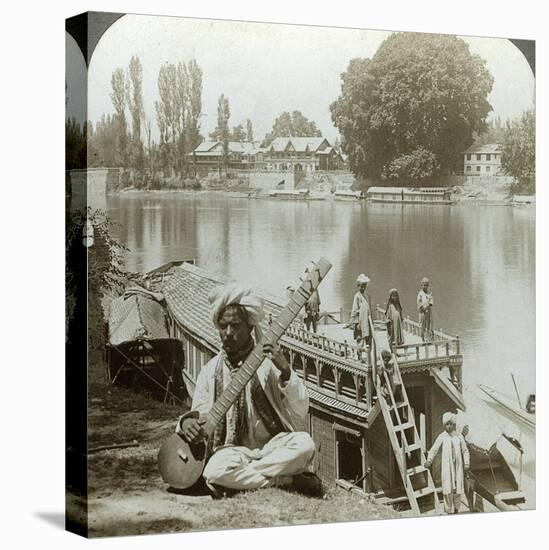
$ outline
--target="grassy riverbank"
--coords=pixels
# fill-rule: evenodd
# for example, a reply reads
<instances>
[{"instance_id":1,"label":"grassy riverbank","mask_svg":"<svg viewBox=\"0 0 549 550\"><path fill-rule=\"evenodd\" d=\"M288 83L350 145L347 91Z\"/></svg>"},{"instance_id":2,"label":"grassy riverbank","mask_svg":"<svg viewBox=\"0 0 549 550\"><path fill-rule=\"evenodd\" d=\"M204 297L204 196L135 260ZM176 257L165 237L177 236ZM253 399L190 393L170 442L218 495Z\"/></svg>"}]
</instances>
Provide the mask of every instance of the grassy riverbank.
<instances>
[{"instance_id":1,"label":"grassy riverbank","mask_svg":"<svg viewBox=\"0 0 549 550\"><path fill-rule=\"evenodd\" d=\"M182 412L178 407L163 404L126 388L108 386L101 382L95 382L90 387L90 408L89 412L90 448L137 440L140 446L121 449L106 450L89 454L89 509L90 535L96 537L105 536L218 529L262 527L268 526L395 518L399 515L391 508L377 504L339 489L329 488L324 498L314 498L279 489L267 489L214 500L209 495L193 496L169 493L157 472L156 457L160 443L173 430L175 418Z\"/></svg>"}]
</instances>

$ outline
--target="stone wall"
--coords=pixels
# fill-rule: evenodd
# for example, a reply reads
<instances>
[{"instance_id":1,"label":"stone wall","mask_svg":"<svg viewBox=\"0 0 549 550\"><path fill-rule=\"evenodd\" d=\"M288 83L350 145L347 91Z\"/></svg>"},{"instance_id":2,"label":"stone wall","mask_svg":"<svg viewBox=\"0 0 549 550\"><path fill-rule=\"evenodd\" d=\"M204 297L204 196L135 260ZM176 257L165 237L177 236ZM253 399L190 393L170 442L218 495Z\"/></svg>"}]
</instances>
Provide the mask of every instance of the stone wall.
<instances>
[{"instance_id":1,"label":"stone wall","mask_svg":"<svg viewBox=\"0 0 549 550\"><path fill-rule=\"evenodd\" d=\"M67 185L71 201L71 209L76 210L84 210L88 206L94 209L106 209L106 195L108 191L116 190L119 184L119 168L89 168L69 171L67 175L68 179Z\"/></svg>"}]
</instances>

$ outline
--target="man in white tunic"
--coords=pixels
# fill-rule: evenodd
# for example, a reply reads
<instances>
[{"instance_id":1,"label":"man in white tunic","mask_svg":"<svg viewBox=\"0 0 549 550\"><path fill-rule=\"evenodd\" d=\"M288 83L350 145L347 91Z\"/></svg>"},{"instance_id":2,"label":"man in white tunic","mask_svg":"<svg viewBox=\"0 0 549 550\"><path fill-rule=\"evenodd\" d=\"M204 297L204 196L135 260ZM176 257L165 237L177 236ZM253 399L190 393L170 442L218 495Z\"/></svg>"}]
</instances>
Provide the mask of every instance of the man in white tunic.
<instances>
[{"instance_id":1,"label":"man in white tunic","mask_svg":"<svg viewBox=\"0 0 549 550\"><path fill-rule=\"evenodd\" d=\"M202 474L208 486L216 492L218 487L234 490L256 489L276 485L288 484L296 474L305 474L301 478L301 488L311 489L311 482L320 491L320 482L316 476L305 477L310 470L315 448L313 440L308 433L296 431L296 422L307 415L309 404L307 390L301 380L291 369L277 345L265 344L262 350L273 358L267 357L216 428L209 444L212 453ZM176 430L189 442L196 442L205 436L202 430L204 419L216 400L252 351L255 344L252 335L254 331L256 341L261 340L260 321L264 318L263 301L248 289L235 283L214 290L209 297L213 322L218 330L224 348L203 367L198 377L192 404L192 411L181 417ZM303 484L304 476L309 482Z\"/></svg>"},{"instance_id":2,"label":"man in white tunic","mask_svg":"<svg viewBox=\"0 0 549 550\"><path fill-rule=\"evenodd\" d=\"M469 469L469 452L464 437L456 431L456 418L454 414L450 412L445 412L442 419L445 430L438 436L428 454L425 467L430 468L433 461L440 449L442 449L441 464L441 477L445 508L447 514L457 514L460 508L462 495L465 493L464 488L464 478Z\"/></svg>"},{"instance_id":3,"label":"man in white tunic","mask_svg":"<svg viewBox=\"0 0 549 550\"><path fill-rule=\"evenodd\" d=\"M350 323L354 330L354 337L358 345L370 345L371 341L371 335L369 319L371 315L370 306L370 297L366 290L367 286L370 281L369 277L364 274L360 274L357 278L357 282L358 290L353 299L350 321Z\"/></svg>"}]
</instances>

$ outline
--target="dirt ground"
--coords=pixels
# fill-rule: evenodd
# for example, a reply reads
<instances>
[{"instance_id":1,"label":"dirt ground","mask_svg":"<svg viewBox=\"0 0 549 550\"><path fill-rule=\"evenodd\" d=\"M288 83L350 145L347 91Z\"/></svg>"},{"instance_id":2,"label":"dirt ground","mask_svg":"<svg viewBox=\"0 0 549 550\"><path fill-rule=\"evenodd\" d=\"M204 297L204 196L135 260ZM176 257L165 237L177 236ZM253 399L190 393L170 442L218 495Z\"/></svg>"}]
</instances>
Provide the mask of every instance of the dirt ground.
<instances>
[{"instance_id":1,"label":"dirt ground","mask_svg":"<svg viewBox=\"0 0 549 550\"><path fill-rule=\"evenodd\" d=\"M102 383L94 383L90 386L89 429L89 448L137 440L139 446L122 449L103 450L89 454L89 534L93 537L169 532L255 527L393 518L399 515L391 508L377 504L340 489L328 488L324 498L314 498L280 489L268 489L239 494L229 498L213 499L208 495L186 495L169 493L157 470L156 459L161 440L173 432L175 420L182 412L179 407L164 404L126 388L108 386Z\"/></svg>"}]
</instances>

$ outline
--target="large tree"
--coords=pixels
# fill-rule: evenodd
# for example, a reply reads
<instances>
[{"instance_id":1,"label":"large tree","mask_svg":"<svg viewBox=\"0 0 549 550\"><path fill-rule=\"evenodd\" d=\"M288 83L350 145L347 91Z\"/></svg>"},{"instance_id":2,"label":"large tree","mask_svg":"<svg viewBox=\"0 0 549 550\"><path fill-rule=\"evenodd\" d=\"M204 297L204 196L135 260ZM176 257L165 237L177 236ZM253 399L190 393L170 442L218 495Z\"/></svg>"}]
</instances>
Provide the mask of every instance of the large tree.
<instances>
[{"instance_id":1,"label":"large tree","mask_svg":"<svg viewBox=\"0 0 549 550\"><path fill-rule=\"evenodd\" d=\"M187 137L186 139L189 151L193 151L202 141L202 137L200 134L200 120L202 108L202 71L195 59L191 59L187 66L188 81L187 88L188 93L187 100L186 129Z\"/></svg>"},{"instance_id":2,"label":"large tree","mask_svg":"<svg viewBox=\"0 0 549 550\"><path fill-rule=\"evenodd\" d=\"M110 96L115 112L115 121L116 127L115 146L114 150L115 154L115 163L127 170L128 166L128 142L126 117L127 85L126 77L122 68L118 68L112 74L111 85L112 90Z\"/></svg>"},{"instance_id":3,"label":"large tree","mask_svg":"<svg viewBox=\"0 0 549 550\"><path fill-rule=\"evenodd\" d=\"M116 115L111 116L103 114L100 119L96 124L93 132L88 141L88 151L89 165L93 167L114 167L118 166L116 155L116 148L118 129Z\"/></svg>"},{"instance_id":4,"label":"large tree","mask_svg":"<svg viewBox=\"0 0 549 550\"><path fill-rule=\"evenodd\" d=\"M255 141L254 140L254 136L253 127L251 119L248 118L246 121L246 141L251 142Z\"/></svg>"},{"instance_id":5,"label":"large tree","mask_svg":"<svg viewBox=\"0 0 549 550\"><path fill-rule=\"evenodd\" d=\"M479 134L475 133L474 136L474 145L479 147L488 144L503 144L505 137L505 126L502 122L500 117L496 117L495 119L487 123L487 129L483 132Z\"/></svg>"},{"instance_id":6,"label":"large tree","mask_svg":"<svg viewBox=\"0 0 549 550\"><path fill-rule=\"evenodd\" d=\"M159 70L158 83L159 100L155 102L157 120L160 136L160 150L162 169L165 176L169 175L172 169L175 171L178 116L177 77L177 69L175 65L171 64L163 64Z\"/></svg>"},{"instance_id":7,"label":"large tree","mask_svg":"<svg viewBox=\"0 0 549 550\"><path fill-rule=\"evenodd\" d=\"M341 95L331 106L332 119L343 138L342 148L349 156L349 162L354 173L361 176L376 177L388 174L388 166L406 164L411 155L415 158L426 158L424 151L434 154L422 167L431 166L434 172L448 173L459 164L462 151L473 143L473 132L482 133L486 128L486 117L492 108L486 99L492 88L493 79L481 58L470 53L467 44L457 37L414 33L394 33L383 42L372 59L353 59L341 77Z\"/></svg>"},{"instance_id":8,"label":"large tree","mask_svg":"<svg viewBox=\"0 0 549 550\"><path fill-rule=\"evenodd\" d=\"M129 154L131 166L141 174L144 168L144 155L143 144L141 134L141 124L144 118L144 113L142 89L143 74L141 65L138 55L133 55L130 61L128 69L128 103L132 124L132 129Z\"/></svg>"},{"instance_id":9,"label":"large tree","mask_svg":"<svg viewBox=\"0 0 549 550\"><path fill-rule=\"evenodd\" d=\"M223 145L223 162L226 168L228 166L229 150L228 144L230 138L229 125L230 111L229 98L222 93L218 100L217 113L217 125L213 132L210 133L210 138L215 141L221 141Z\"/></svg>"},{"instance_id":10,"label":"large tree","mask_svg":"<svg viewBox=\"0 0 549 550\"><path fill-rule=\"evenodd\" d=\"M233 126L232 132L231 132L229 137L229 141L241 142L245 142L247 137L246 132L242 124L240 124L236 126Z\"/></svg>"},{"instance_id":11,"label":"large tree","mask_svg":"<svg viewBox=\"0 0 549 550\"><path fill-rule=\"evenodd\" d=\"M533 110L523 112L522 118L507 123L504 140L502 154L502 167L505 173L514 177L518 185L534 193L535 169L535 115Z\"/></svg>"},{"instance_id":12,"label":"large tree","mask_svg":"<svg viewBox=\"0 0 549 550\"><path fill-rule=\"evenodd\" d=\"M271 131L265 136L264 143L267 147L276 137L319 137L322 135L315 122L308 119L299 111L296 110L292 112L284 112L279 115L274 122Z\"/></svg>"}]
</instances>

